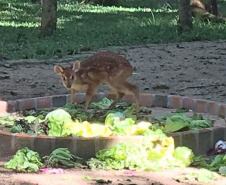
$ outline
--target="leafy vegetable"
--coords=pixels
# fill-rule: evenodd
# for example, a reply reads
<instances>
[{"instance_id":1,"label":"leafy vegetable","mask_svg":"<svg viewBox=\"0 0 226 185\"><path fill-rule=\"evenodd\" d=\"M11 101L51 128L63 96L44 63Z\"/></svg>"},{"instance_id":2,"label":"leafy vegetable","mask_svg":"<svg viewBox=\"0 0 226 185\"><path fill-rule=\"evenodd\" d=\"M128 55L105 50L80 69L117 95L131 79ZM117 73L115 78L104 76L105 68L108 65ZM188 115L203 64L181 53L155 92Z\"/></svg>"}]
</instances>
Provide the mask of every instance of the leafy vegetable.
<instances>
[{"instance_id":1,"label":"leafy vegetable","mask_svg":"<svg viewBox=\"0 0 226 185\"><path fill-rule=\"evenodd\" d=\"M18 150L11 160L4 164L5 169L6 168L13 169L17 171L24 172L36 172L40 169L39 168L43 167L43 164L41 163L41 159L38 153L31 150L26 147L19 150Z\"/></svg>"},{"instance_id":2,"label":"leafy vegetable","mask_svg":"<svg viewBox=\"0 0 226 185\"><path fill-rule=\"evenodd\" d=\"M225 166L226 168L226 155L217 155L213 158L205 158L202 156L195 157L193 160L192 166L195 166L200 168L204 168L212 171L222 173L220 174L225 175L226 170Z\"/></svg>"},{"instance_id":3,"label":"leafy vegetable","mask_svg":"<svg viewBox=\"0 0 226 185\"><path fill-rule=\"evenodd\" d=\"M47 120L50 122L52 122L58 124L59 124L65 121L71 121L71 115L69 113L62 109L58 109L54 110L48 113L45 118Z\"/></svg>"},{"instance_id":4,"label":"leafy vegetable","mask_svg":"<svg viewBox=\"0 0 226 185\"><path fill-rule=\"evenodd\" d=\"M38 135L41 134L46 134L48 129L46 125L43 121L36 117L31 116L30 118L26 119L27 117L19 119L20 120L16 121L10 130L11 132L18 133L36 134Z\"/></svg>"},{"instance_id":5,"label":"leafy vegetable","mask_svg":"<svg viewBox=\"0 0 226 185\"><path fill-rule=\"evenodd\" d=\"M183 119L184 118L179 116L177 117L173 116L175 117L167 117L166 121L165 130L167 132L174 132L179 130L187 126L188 126L189 122L188 121Z\"/></svg>"},{"instance_id":6,"label":"leafy vegetable","mask_svg":"<svg viewBox=\"0 0 226 185\"><path fill-rule=\"evenodd\" d=\"M189 166L191 164L194 157L194 155L191 149L190 149L186 147L182 146L183 147L178 147L174 150L173 157L178 160L185 166Z\"/></svg>"},{"instance_id":7,"label":"leafy vegetable","mask_svg":"<svg viewBox=\"0 0 226 185\"><path fill-rule=\"evenodd\" d=\"M99 108L100 109L108 109L109 107L113 102L114 101L105 97L100 101L98 102L92 102L90 105L90 106Z\"/></svg>"},{"instance_id":8,"label":"leafy vegetable","mask_svg":"<svg viewBox=\"0 0 226 185\"><path fill-rule=\"evenodd\" d=\"M75 136L92 137L98 137L96 136L102 137L106 137L112 135L112 133L111 129L107 126L99 124L90 124L89 122L85 121L85 122L77 124L77 126L74 126L73 130L72 128L72 135Z\"/></svg>"},{"instance_id":9,"label":"leafy vegetable","mask_svg":"<svg viewBox=\"0 0 226 185\"><path fill-rule=\"evenodd\" d=\"M91 169L121 169L140 170L151 171L149 170L155 171L166 168L169 168L173 166L178 166L180 167L189 165L194 155L191 150L185 147L181 150L179 149L174 153L174 141L172 137L168 137L160 130L152 131L150 132L154 133L149 135L143 140L142 144L135 144L130 142L126 143L120 143L115 146L108 149L103 149L96 153L96 158L93 158L88 161L88 164ZM183 157L176 153L179 152L181 151L187 156ZM186 159L190 162L185 161ZM177 157L175 159L174 155Z\"/></svg>"},{"instance_id":10,"label":"leafy vegetable","mask_svg":"<svg viewBox=\"0 0 226 185\"><path fill-rule=\"evenodd\" d=\"M166 116L156 116L155 119L165 126L165 132L175 132L183 129L184 130L198 130L203 128L207 128L213 126L213 125L212 121L207 119L203 119L203 117L199 115L195 114L191 117L186 116L185 114L180 112L176 112L176 113L167 114Z\"/></svg>"},{"instance_id":11,"label":"leafy vegetable","mask_svg":"<svg viewBox=\"0 0 226 185\"><path fill-rule=\"evenodd\" d=\"M193 172L188 174L185 174L174 177L175 180L182 183L188 183L190 181L194 181L196 180L203 183L210 183L217 179L220 176L217 173L210 171L206 169L201 169L197 172Z\"/></svg>"},{"instance_id":12,"label":"leafy vegetable","mask_svg":"<svg viewBox=\"0 0 226 185\"><path fill-rule=\"evenodd\" d=\"M191 120L188 126L190 130L197 130L210 127L213 126L212 121L210 120L204 119L202 120Z\"/></svg>"},{"instance_id":13,"label":"leafy vegetable","mask_svg":"<svg viewBox=\"0 0 226 185\"><path fill-rule=\"evenodd\" d=\"M198 181L204 183L208 183L212 182L218 178L219 176L217 173L210 171L206 169L200 169L197 176Z\"/></svg>"},{"instance_id":14,"label":"leafy vegetable","mask_svg":"<svg viewBox=\"0 0 226 185\"><path fill-rule=\"evenodd\" d=\"M66 148L58 148L56 149L48 156L43 157L45 158L45 165L48 167L60 167L69 168L74 167L74 164L75 156L71 154L69 150Z\"/></svg>"},{"instance_id":15,"label":"leafy vegetable","mask_svg":"<svg viewBox=\"0 0 226 185\"><path fill-rule=\"evenodd\" d=\"M123 113L119 112L114 112L116 113L112 113L108 114L105 120L105 124L110 127L115 135L126 135L128 130L135 122L132 118L125 118L125 115Z\"/></svg>"},{"instance_id":16,"label":"leafy vegetable","mask_svg":"<svg viewBox=\"0 0 226 185\"><path fill-rule=\"evenodd\" d=\"M4 126L13 126L15 122L16 121L20 119L21 117L17 115L12 114L8 114L4 116L0 116L0 127L1 125Z\"/></svg>"},{"instance_id":17,"label":"leafy vegetable","mask_svg":"<svg viewBox=\"0 0 226 185\"><path fill-rule=\"evenodd\" d=\"M219 173L224 176L226 176L226 166L221 166L219 169Z\"/></svg>"},{"instance_id":18,"label":"leafy vegetable","mask_svg":"<svg viewBox=\"0 0 226 185\"><path fill-rule=\"evenodd\" d=\"M47 114L45 119L48 120L49 134L51 136L67 136L71 134L71 130L67 127L67 124L73 123L73 121L69 113L62 109L57 109L52 111Z\"/></svg>"}]
</instances>

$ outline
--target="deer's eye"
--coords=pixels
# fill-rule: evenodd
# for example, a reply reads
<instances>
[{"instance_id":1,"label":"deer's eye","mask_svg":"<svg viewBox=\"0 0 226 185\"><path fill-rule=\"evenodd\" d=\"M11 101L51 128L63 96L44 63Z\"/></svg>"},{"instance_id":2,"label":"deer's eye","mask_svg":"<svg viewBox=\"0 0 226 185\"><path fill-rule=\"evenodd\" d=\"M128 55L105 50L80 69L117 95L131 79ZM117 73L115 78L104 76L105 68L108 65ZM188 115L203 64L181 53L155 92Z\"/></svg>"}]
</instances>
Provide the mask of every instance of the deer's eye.
<instances>
[{"instance_id":1,"label":"deer's eye","mask_svg":"<svg viewBox=\"0 0 226 185\"><path fill-rule=\"evenodd\" d=\"M74 76L70 76L70 79L73 80L74 78Z\"/></svg>"},{"instance_id":2,"label":"deer's eye","mask_svg":"<svg viewBox=\"0 0 226 185\"><path fill-rule=\"evenodd\" d=\"M65 82L66 78L64 75L62 78Z\"/></svg>"}]
</instances>

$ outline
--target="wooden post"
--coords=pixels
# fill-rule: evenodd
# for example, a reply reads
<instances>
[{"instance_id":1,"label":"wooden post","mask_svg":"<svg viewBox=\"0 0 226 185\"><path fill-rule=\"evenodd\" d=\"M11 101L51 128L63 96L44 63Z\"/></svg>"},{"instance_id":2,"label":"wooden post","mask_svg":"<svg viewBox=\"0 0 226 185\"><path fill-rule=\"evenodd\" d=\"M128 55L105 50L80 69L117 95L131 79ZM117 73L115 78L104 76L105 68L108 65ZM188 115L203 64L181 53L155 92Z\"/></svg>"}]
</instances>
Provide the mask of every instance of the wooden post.
<instances>
[{"instance_id":1,"label":"wooden post","mask_svg":"<svg viewBox=\"0 0 226 185\"><path fill-rule=\"evenodd\" d=\"M47 36L52 35L55 30L56 30L57 18L57 0L42 0L42 12L41 27L40 36L44 37Z\"/></svg>"},{"instance_id":2,"label":"wooden post","mask_svg":"<svg viewBox=\"0 0 226 185\"><path fill-rule=\"evenodd\" d=\"M178 0L179 10L179 27L180 31L191 31L192 29L192 17L191 13L190 0Z\"/></svg>"}]
</instances>

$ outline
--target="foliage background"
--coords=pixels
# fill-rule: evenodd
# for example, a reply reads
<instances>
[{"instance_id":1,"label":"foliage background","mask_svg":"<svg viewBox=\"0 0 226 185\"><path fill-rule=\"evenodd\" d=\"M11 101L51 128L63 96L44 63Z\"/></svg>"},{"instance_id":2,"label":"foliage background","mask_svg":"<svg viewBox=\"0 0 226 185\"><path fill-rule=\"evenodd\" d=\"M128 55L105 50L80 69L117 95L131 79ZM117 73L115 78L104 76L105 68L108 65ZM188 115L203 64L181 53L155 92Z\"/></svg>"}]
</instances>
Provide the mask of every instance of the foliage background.
<instances>
[{"instance_id":1,"label":"foliage background","mask_svg":"<svg viewBox=\"0 0 226 185\"><path fill-rule=\"evenodd\" d=\"M34 4L27 0L0 0L0 33L1 37L0 44L0 57L11 59L26 59L35 58L40 59L57 58L78 53L82 51L91 50L112 46L132 45L136 45L154 43L164 43L188 41L213 40L226 39L226 23L213 23L196 19L193 20L194 31L190 34L179 34L177 28L178 15L177 14L177 0L120 0L120 7L104 7L96 5L85 4L80 0L58 0L58 21L57 30L52 37L38 38L39 29L41 18L41 4ZM226 16L226 1L219 1L219 13Z\"/></svg>"}]
</instances>

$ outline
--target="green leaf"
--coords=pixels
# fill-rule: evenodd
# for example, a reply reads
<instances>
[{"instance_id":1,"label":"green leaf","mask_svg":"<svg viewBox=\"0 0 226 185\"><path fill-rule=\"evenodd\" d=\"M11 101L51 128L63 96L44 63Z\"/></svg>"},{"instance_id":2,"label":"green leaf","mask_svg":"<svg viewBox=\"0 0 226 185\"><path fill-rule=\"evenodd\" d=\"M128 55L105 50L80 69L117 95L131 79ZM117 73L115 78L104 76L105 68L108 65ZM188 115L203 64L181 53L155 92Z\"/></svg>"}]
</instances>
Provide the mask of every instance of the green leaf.
<instances>
[{"instance_id":1,"label":"green leaf","mask_svg":"<svg viewBox=\"0 0 226 185\"><path fill-rule=\"evenodd\" d=\"M199 182L205 183L209 183L214 181L219 175L217 173L209 171L210 170L204 169L200 169L198 173L198 177L197 178Z\"/></svg>"},{"instance_id":2,"label":"green leaf","mask_svg":"<svg viewBox=\"0 0 226 185\"><path fill-rule=\"evenodd\" d=\"M32 123L38 118L34 116L26 116L25 119L27 122L31 124Z\"/></svg>"},{"instance_id":3,"label":"green leaf","mask_svg":"<svg viewBox=\"0 0 226 185\"><path fill-rule=\"evenodd\" d=\"M207 128L213 126L212 122L210 120L204 119L202 120L191 120L191 122L190 122L188 127L189 127L190 130L198 130L203 128Z\"/></svg>"},{"instance_id":4,"label":"green leaf","mask_svg":"<svg viewBox=\"0 0 226 185\"><path fill-rule=\"evenodd\" d=\"M138 118L134 115L133 114L136 108L136 106L137 105L133 104L129 107L123 112L126 118L133 118L131 119L135 120Z\"/></svg>"},{"instance_id":5,"label":"green leaf","mask_svg":"<svg viewBox=\"0 0 226 185\"><path fill-rule=\"evenodd\" d=\"M50 112L46 115L45 120L47 120L52 123L61 124L65 121L71 121L71 117L69 113L62 109L57 109L55 110L54 110Z\"/></svg>"},{"instance_id":6,"label":"green leaf","mask_svg":"<svg viewBox=\"0 0 226 185\"><path fill-rule=\"evenodd\" d=\"M173 157L179 161L186 166L189 166L191 164L194 157L194 154L191 149L187 148L189 147L181 146L183 147L178 147L174 150Z\"/></svg>"},{"instance_id":7,"label":"green leaf","mask_svg":"<svg viewBox=\"0 0 226 185\"><path fill-rule=\"evenodd\" d=\"M69 113L62 109L59 109L52 111L47 114L45 119L48 120L49 134L51 136L67 136L71 134L71 129L65 126L65 123L68 123L73 122Z\"/></svg>"},{"instance_id":8,"label":"green leaf","mask_svg":"<svg viewBox=\"0 0 226 185\"><path fill-rule=\"evenodd\" d=\"M92 178L90 176L86 175L84 175L83 178L85 180L92 180Z\"/></svg>"},{"instance_id":9,"label":"green leaf","mask_svg":"<svg viewBox=\"0 0 226 185\"><path fill-rule=\"evenodd\" d=\"M167 117L166 121L165 130L167 132L174 132L179 130L187 126L188 126L189 122L185 121L184 120L179 118L180 119L174 119L174 121L171 117Z\"/></svg>"},{"instance_id":10,"label":"green leaf","mask_svg":"<svg viewBox=\"0 0 226 185\"><path fill-rule=\"evenodd\" d=\"M223 161L224 155L217 155L213 160L210 165L210 167L215 167L221 165L219 164L223 164Z\"/></svg>"},{"instance_id":11,"label":"green leaf","mask_svg":"<svg viewBox=\"0 0 226 185\"><path fill-rule=\"evenodd\" d=\"M6 168L13 169L17 171L26 172L37 172L41 166L42 168L43 166L42 162L41 164L41 159L38 153L31 150L26 147L17 151L16 153L11 160L4 164L5 169Z\"/></svg>"},{"instance_id":12,"label":"green leaf","mask_svg":"<svg viewBox=\"0 0 226 185\"><path fill-rule=\"evenodd\" d=\"M23 133L23 129L21 125L19 124L15 125L10 129L10 132L17 133Z\"/></svg>"},{"instance_id":13,"label":"green leaf","mask_svg":"<svg viewBox=\"0 0 226 185\"><path fill-rule=\"evenodd\" d=\"M219 173L222 175L226 176L226 166L221 166L219 169Z\"/></svg>"},{"instance_id":14,"label":"green leaf","mask_svg":"<svg viewBox=\"0 0 226 185\"><path fill-rule=\"evenodd\" d=\"M93 102L90 104L92 107L96 107L102 109L108 109L109 107L113 102L114 101L105 97L100 101L98 102Z\"/></svg>"}]
</instances>

